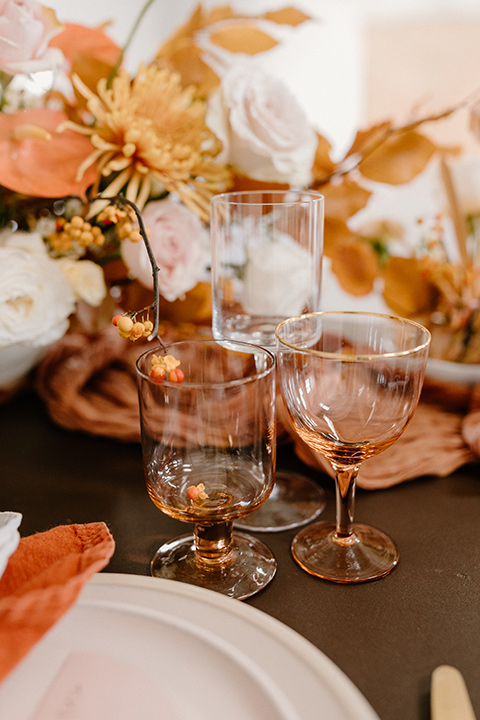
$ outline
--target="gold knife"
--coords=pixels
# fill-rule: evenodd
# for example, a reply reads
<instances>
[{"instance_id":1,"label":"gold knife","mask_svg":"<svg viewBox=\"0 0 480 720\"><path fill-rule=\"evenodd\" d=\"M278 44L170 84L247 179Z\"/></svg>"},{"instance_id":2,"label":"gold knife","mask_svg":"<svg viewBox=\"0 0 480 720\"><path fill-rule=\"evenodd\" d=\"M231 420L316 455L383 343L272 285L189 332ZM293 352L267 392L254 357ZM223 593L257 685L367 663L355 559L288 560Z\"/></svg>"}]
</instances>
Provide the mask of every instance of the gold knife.
<instances>
[{"instance_id":1,"label":"gold knife","mask_svg":"<svg viewBox=\"0 0 480 720\"><path fill-rule=\"evenodd\" d=\"M434 670L432 674L431 685L431 696L430 700L431 720L476 720L475 715L465 682L463 676L457 668L447 665L441 665Z\"/></svg>"}]
</instances>

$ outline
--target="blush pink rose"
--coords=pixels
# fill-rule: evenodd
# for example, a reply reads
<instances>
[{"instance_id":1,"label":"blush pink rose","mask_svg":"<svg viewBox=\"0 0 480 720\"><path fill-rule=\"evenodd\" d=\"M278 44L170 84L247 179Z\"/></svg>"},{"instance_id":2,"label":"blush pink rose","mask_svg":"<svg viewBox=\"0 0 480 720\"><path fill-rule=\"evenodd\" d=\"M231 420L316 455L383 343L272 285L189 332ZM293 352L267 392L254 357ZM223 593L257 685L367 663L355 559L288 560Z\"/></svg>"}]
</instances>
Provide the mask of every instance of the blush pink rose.
<instances>
[{"instance_id":1,"label":"blush pink rose","mask_svg":"<svg viewBox=\"0 0 480 720\"><path fill-rule=\"evenodd\" d=\"M60 66L63 61L63 55L59 49L47 47L52 37L62 30L62 26L58 21L53 10L44 6L36 0L0 0L0 70L9 75L20 73L27 74L44 70L50 70Z\"/></svg>"},{"instance_id":2,"label":"blush pink rose","mask_svg":"<svg viewBox=\"0 0 480 720\"><path fill-rule=\"evenodd\" d=\"M181 297L190 290L204 277L209 260L209 239L207 230L195 214L183 205L169 198L148 203L144 209L142 215L152 249L157 263L160 268L159 277L160 293L169 301L173 301ZM122 257L132 277L136 278L144 287L153 288L152 270L143 242L135 243L125 239L121 247Z\"/></svg>"}]
</instances>

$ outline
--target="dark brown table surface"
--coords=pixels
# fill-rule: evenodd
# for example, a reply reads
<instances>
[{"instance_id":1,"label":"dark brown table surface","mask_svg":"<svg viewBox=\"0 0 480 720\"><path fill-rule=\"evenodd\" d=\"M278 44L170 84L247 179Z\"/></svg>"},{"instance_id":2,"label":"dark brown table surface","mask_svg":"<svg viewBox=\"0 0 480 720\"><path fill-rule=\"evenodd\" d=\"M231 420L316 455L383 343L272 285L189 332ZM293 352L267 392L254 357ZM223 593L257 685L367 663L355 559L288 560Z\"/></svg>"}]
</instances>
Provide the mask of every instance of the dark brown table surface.
<instances>
[{"instance_id":1,"label":"dark brown table surface","mask_svg":"<svg viewBox=\"0 0 480 720\"><path fill-rule=\"evenodd\" d=\"M296 565L289 552L294 531L259 534L279 561L276 577L264 591L246 602L280 620L308 639L344 671L369 701L382 720L428 720L431 671L439 664L452 664L463 672L478 716L480 718L480 466L471 465L446 478L421 478L384 491L358 491L355 518L382 528L397 541L401 556L399 565L387 578L361 585L338 585L309 576ZM162 542L186 531L186 526L163 515L148 498L143 477L140 446L63 430L51 422L41 401L35 395L23 394L0 406L0 509L22 512L21 535L28 535L61 524L106 521L116 541L116 551L106 571L148 576L151 557ZM327 490L327 506L322 517L334 519L334 493L331 479L301 464L287 447L280 448L279 466L301 468Z\"/></svg>"}]
</instances>

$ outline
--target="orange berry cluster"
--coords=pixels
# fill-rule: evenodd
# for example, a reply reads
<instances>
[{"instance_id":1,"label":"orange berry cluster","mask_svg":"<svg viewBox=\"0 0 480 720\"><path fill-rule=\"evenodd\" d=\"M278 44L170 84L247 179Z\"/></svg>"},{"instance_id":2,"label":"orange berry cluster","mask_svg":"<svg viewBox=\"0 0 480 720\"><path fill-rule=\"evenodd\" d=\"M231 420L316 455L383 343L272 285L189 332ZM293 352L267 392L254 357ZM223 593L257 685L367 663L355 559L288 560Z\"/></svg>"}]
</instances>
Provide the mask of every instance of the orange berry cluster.
<instances>
[{"instance_id":1,"label":"orange berry cluster","mask_svg":"<svg viewBox=\"0 0 480 720\"><path fill-rule=\"evenodd\" d=\"M135 320L128 315L117 314L112 320L113 325L117 327L119 334L122 338L127 338L132 341L136 341L142 337L148 337L151 333L153 329L153 323L149 320L145 320L141 322Z\"/></svg>"},{"instance_id":2,"label":"orange berry cluster","mask_svg":"<svg viewBox=\"0 0 480 720\"><path fill-rule=\"evenodd\" d=\"M100 228L86 221L80 215L75 215L69 221L59 217L56 221L56 227L54 232L50 234L49 239L51 245L54 250L63 252L71 250L75 247L80 248L87 248L93 245L99 247L104 244L105 238Z\"/></svg>"},{"instance_id":3,"label":"orange berry cluster","mask_svg":"<svg viewBox=\"0 0 480 720\"><path fill-rule=\"evenodd\" d=\"M187 490L187 495L189 499L193 501L198 500L204 500L208 498L208 494L205 491L205 485L202 483L200 483L196 486L190 486Z\"/></svg>"},{"instance_id":4,"label":"orange berry cluster","mask_svg":"<svg viewBox=\"0 0 480 720\"><path fill-rule=\"evenodd\" d=\"M140 232L133 224L131 215L125 210L109 205L105 209L100 212L97 217L97 221L105 225L116 225L115 231L120 240L128 239L134 242L140 242L142 239Z\"/></svg>"},{"instance_id":5,"label":"orange berry cluster","mask_svg":"<svg viewBox=\"0 0 480 720\"><path fill-rule=\"evenodd\" d=\"M153 354L151 362L152 366L149 375L155 382L161 383L165 380L174 383L181 383L184 379L184 373L179 367L180 361L171 355L159 356Z\"/></svg>"}]
</instances>

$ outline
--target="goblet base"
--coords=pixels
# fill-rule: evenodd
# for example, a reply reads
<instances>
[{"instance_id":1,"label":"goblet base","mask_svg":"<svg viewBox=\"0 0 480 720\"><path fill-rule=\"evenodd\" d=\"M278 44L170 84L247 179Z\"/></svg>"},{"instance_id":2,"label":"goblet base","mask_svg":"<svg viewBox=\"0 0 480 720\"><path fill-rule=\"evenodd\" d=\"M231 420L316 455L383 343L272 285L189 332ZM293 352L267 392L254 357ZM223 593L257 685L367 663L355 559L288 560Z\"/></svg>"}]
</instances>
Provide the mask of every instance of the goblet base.
<instances>
[{"instance_id":1,"label":"goblet base","mask_svg":"<svg viewBox=\"0 0 480 720\"><path fill-rule=\"evenodd\" d=\"M151 574L155 577L174 580L204 587L239 600L247 598L255 594L265 587L274 577L277 566L276 561L270 549L262 542L246 534L234 532L232 549L225 560L205 562L198 555L193 534L178 537L162 545L157 551L151 563Z\"/></svg>"},{"instance_id":2,"label":"goblet base","mask_svg":"<svg viewBox=\"0 0 480 720\"><path fill-rule=\"evenodd\" d=\"M303 526L315 519L323 510L326 504L324 491L311 479L299 473L287 471L281 471L276 473L275 483L272 492L266 501L257 509L244 518L235 522L235 527L256 532L278 532Z\"/></svg>"},{"instance_id":3,"label":"goblet base","mask_svg":"<svg viewBox=\"0 0 480 720\"><path fill-rule=\"evenodd\" d=\"M318 577L338 583L359 583L375 580L389 574L397 564L399 559L399 552L393 540L383 532L368 525L356 523L352 524L352 534L347 537L338 537L335 523L325 522L318 522L300 531L292 541L291 550L295 561L307 572Z\"/></svg>"}]
</instances>

